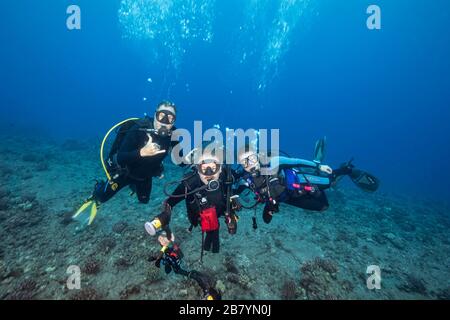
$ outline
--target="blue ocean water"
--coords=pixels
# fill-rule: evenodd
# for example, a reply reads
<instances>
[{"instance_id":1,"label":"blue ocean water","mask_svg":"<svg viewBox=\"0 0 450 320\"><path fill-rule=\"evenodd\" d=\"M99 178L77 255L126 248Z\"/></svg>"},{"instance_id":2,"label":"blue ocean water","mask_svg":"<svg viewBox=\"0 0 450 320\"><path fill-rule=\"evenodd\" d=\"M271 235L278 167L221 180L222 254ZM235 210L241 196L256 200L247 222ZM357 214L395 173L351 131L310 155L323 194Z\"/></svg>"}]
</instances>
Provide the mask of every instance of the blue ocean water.
<instances>
[{"instance_id":1,"label":"blue ocean water","mask_svg":"<svg viewBox=\"0 0 450 320\"><path fill-rule=\"evenodd\" d=\"M428 200L447 204L450 196L450 125L450 42L449 38L450 2L446 0L395 0L87 0L31 1L20 0L6 2L0 9L0 132L11 138L2 142L2 151L14 148L14 139L53 140L60 144L69 139L92 142L84 154L53 155L47 159L72 166L70 177L55 173L36 183L37 189L52 196L73 191L79 199L60 198L54 208L77 206L82 194L89 191L93 171L103 175L97 157L100 139L112 125L126 118L152 114L158 102L167 98L177 104L177 127L192 129L194 121L201 120L205 129L217 125L232 128L280 129L281 149L295 157L312 159L315 140L327 136L326 162L334 168L353 157L357 166L376 175L381 181L380 193L357 204L358 194L350 193L352 209L346 209L337 196L331 196L341 213L353 210L352 220L359 213L377 203L387 217L391 214L409 236L417 236L414 222L421 221ZM354 230L366 243L392 243L401 248L389 227L382 225L379 230L385 236L377 239L378 230ZM373 4L381 7L381 30L368 30L366 23L368 6ZM67 7L74 4L81 8L81 30L67 30ZM432 246L442 243L433 239L433 223L424 232L412 240ZM429 205L429 210L448 222L446 207L433 208ZM384 195L398 195L403 206L385 202ZM420 284L411 277L410 286L422 295ZM312 216L301 221L307 226L317 223ZM435 277L438 284L446 277L441 273ZM19 148L10 155L28 153ZM405 213L412 214L407 222L402 220ZM381 298L398 298L395 292ZM89 175L84 177L84 164L89 168ZM50 186L45 184L46 178L56 182ZM311 226L311 234L322 234ZM398 236L406 243L412 238ZM26 181L16 185L25 189ZM331 235L323 230L323 239ZM356 297L368 298L356 291ZM151 202L152 210L160 204ZM416 201L424 206L414 208ZM48 156L44 147L41 156ZM5 157L2 162L12 164Z\"/></svg>"},{"instance_id":2,"label":"blue ocean water","mask_svg":"<svg viewBox=\"0 0 450 320\"><path fill-rule=\"evenodd\" d=\"M162 99L171 99L179 105L179 127L190 127L194 120L203 120L206 127L216 123L233 128L280 128L282 149L297 156L311 157L314 140L327 135L329 144L328 161L334 166L354 156L358 164L377 173L383 181L383 188L426 196L448 199L450 173L446 168L449 161L449 44L448 37L449 5L447 1L281 1L98 1L75 1L82 11L82 30L68 31L66 27L66 9L71 1L15 1L3 6L1 14L2 49L0 55L2 68L1 103L2 121L23 129L35 128L59 138L101 135L114 122L126 117L151 113L156 103ZM382 30L368 30L366 9L373 2L382 8ZM164 13L164 6L173 8L173 12Z\"/></svg>"}]
</instances>

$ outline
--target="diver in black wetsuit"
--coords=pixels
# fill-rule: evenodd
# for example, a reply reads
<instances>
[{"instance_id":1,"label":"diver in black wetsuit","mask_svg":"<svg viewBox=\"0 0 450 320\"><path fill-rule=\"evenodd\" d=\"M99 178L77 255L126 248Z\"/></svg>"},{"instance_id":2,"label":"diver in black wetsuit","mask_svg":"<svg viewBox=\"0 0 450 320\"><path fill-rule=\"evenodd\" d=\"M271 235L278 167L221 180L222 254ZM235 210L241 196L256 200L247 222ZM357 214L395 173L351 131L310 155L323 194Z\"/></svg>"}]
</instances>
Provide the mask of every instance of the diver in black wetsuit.
<instances>
[{"instance_id":1,"label":"diver in black wetsuit","mask_svg":"<svg viewBox=\"0 0 450 320\"><path fill-rule=\"evenodd\" d=\"M139 201L145 204L149 202L152 186L152 181L153 177L162 177L164 168L162 163L164 159L169 153L172 147L178 143L177 141L171 141L172 132L176 129L174 125L176 118L176 108L174 104L167 101L162 101L157 107L154 118L146 117L139 119L133 119L122 125L118 131L116 140L113 144L108 156L107 160L104 164L108 179L108 181L100 181L96 183L92 196L86 200L82 207L77 212L74 217L77 216L88 207L92 205L89 224L92 222L96 214L97 206L109 200L119 191L128 185L136 195Z\"/></svg>"},{"instance_id":2,"label":"diver in black wetsuit","mask_svg":"<svg viewBox=\"0 0 450 320\"><path fill-rule=\"evenodd\" d=\"M183 200L185 200L187 210L188 218L191 224L190 230L200 224L202 232L202 238L205 233L206 237L202 240L202 256L203 250L218 253L220 249L219 232L219 218L224 216L230 234L235 234L237 226L237 217L234 212L240 209L237 201L231 195L231 186L233 182L230 178L229 168L222 165L219 157L208 151L204 151L197 160L196 170L188 174L179 182L177 187L164 202L164 206L165 210L152 221L145 224L145 228L149 234L154 235L159 229L166 230L170 222L172 208Z\"/></svg>"},{"instance_id":3,"label":"diver in black wetsuit","mask_svg":"<svg viewBox=\"0 0 450 320\"><path fill-rule=\"evenodd\" d=\"M348 175L356 185L365 191L372 192L376 191L379 185L378 179L367 172L357 169L349 162L334 170L328 166L322 164L324 150L317 150L318 145L324 148L324 142L317 142L316 147L316 157L314 161L284 157L270 158L270 166L266 168L261 167L259 154L247 146L238 152L238 160L243 169L240 173L240 184L237 188L239 193L248 188L256 195L257 201L265 204L263 212L263 219L265 223L270 223L274 213L279 212L279 203L283 202L306 210L321 211L328 209L329 204L324 190L328 189L333 185L343 176Z\"/></svg>"}]
</instances>

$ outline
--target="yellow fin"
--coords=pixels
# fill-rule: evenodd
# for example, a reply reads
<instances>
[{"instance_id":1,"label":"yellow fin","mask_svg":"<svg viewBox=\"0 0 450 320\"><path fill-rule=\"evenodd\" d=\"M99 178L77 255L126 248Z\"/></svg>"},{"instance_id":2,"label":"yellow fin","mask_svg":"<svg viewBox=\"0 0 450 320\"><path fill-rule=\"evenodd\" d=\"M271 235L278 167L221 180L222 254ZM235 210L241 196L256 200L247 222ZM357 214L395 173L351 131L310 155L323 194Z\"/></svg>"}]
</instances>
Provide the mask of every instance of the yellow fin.
<instances>
[{"instance_id":1,"label":"yellow fin","mask_svg":"<svg viewBox=\"0 0 450 320\"><path fill-rule=\"evenodd\" d=\"M88 205L91 205L93 201L91 199L90 201L86 201L78 210L73 216L73 218L75 218L85 210L90 206Z\"/></svg>"},{"instance_id":2,"label":"yellow fin","mask_svg":"<svg viewBox=\"0 0 450 320\"><path fill-rule=\"evenodd\" d=\"M95 202L94 202L91 208L91 211L89 220L88 225L90 225L93 221L95 219L97 212L97 206Z\"/></svg>"}]
</instances>

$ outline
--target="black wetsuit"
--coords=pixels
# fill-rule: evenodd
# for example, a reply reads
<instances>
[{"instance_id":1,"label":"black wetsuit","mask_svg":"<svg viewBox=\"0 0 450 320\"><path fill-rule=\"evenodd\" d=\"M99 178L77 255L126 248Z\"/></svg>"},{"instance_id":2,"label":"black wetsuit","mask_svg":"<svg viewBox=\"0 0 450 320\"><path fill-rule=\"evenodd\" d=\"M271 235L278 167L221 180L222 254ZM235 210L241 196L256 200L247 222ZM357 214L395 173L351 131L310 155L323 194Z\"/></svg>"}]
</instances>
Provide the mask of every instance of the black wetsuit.
<instances>
[{"instance_id":1,"label":"black wetsuit","mask_svg":"<svg viewBox=\"0 0 450 320\"><path fill-rule=\"evenodd\" d=\"M201 212L210 208L215 208L217 219L220 217L225 215L226 209L226 199L225 174L221 174L219 178L219 188L213 191L205 190L201 190L185 197L169 197L165 202L172 208L183 200L185 200L189 222L195 227L199 225L201 221ZM191 173L185 177L183 181L179 184L171 195L178 196L188 193L205 186L197 173ZM219 235L219 226L216 230L206 231L206 235L204 242L203 249L207 251L211 250L215 253L219 252L220 248ZM170 211L166 212L161 214L158 217L165 226L170 223ZM216 222L218 226L218 220Z\"/></svg>"},{"instance_id":2,"label":"black wetsuit","mask_svg":"<svg viewBox=\"0 0 450 320\"><path fill-rule=\"evenodd\" d=\"M98 183L95 189L94 194L95 199L102 203L107 201L123 188L129 186L136 194L139 202L148 204L152 188L152 178L159 176L163 173L163 160L170 151L172 147L178 143L177 141L171 141L171 135L160 136L155 132L153 132L153 118L146 117L137 121L131 128L124 133L125 135L116 153L108 159L108 172L119 172L113 175L112 183L106 182ZM140 150L147 144L149 139L148 134L152 137L152 142L158 144L161 150L167 150L163 153L148 157L141 157ZM113 188L115 182L117 187ZM175 130L174 126L171 130Z\"/></svg>"}]
</instances>

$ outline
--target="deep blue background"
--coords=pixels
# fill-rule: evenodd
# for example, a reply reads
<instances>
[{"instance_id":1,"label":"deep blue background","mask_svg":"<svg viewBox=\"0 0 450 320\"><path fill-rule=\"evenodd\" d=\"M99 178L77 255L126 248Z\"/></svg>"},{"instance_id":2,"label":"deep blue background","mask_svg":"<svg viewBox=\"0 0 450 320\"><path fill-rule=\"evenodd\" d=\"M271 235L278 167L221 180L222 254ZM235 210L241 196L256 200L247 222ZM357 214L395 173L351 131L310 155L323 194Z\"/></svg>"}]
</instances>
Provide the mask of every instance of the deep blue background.
<instances>
[{"instance_id":1,"label":"deep blue background","mask_svg":"<svg viewBox=\"0 0 450 320\"><path fill-rule=\"evenodd\" d=\"M0 14L1 48L0 52L1 84L0 88L1 122L5 130L37 131L60 139L102 136L112 124L124 118L152 111L157 101L168 97L179 105L179 127L192 127L193 120L203 120L206 127L216 123L233 128L280 128L282 149L298 157L311 158L314 141L325 134L329 138L328 162L334 166L354 155L357 165L375 172L383 181L383 188L425 197L437 196L447 200L450 195L449 180L450 104L449 23L450 1L321 0L313 2L314 13L304 15L291 37L291 48L282 59L280 73L261 94L255 88L255 63L242 66L233 62L232 53L239 44L229 30L234 29L243 17L240 0L218 1L214 25L214 41L210 44L199 42L190 47L178 75L167 73L165 83L163 73L166 61L153 62L148 58L146 44L123 39L117 16L119 1L83 1L10 1L2 6ZM82 31L67 31L65 24L67 6L72 3L80 5L82 12ZM382 10L382 31L369 31L366 27L366 9L369 4L379 4ZM150 76L154 83L146 82Z\"/></svg>"}]
</instances>

